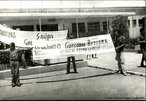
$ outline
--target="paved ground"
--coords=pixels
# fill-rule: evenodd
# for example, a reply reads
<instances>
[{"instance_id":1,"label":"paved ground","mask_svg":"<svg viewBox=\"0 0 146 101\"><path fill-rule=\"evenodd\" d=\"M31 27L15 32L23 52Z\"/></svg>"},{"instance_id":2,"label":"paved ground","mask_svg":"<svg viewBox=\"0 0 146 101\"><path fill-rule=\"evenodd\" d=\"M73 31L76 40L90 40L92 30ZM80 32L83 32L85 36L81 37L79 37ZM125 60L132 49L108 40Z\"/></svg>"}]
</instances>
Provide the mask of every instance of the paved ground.
<instances>
[{"instance_id":1,"label":"paved ground","mask_svg":"<svg viewBox=\"0 0 146 101\"><path fill-rule=\"evenodd\" d=\"M125 68L129 73L133 73L138 74L145 76L146 72L146 68L142 68L136 67L140 65L140 61L141 61L142 54L134 52L124 52L125 62ZM117 70L117 61L115 59L115 53L108 53L104 54L100 54L96 56L99 58L90 60L88 62L89 67L90 66L99 67L112 70Z\"/></svg>"},{"instance_id":2,"label":"paved ground","mask_svg":"<svg viewBox=\"0 0 146 101\"><path fill-rule=\"evenodd\" d=\"M100 69L89 67L78 68L78 74L71 74L67 75L65 74L66 70L51 72L41 74L31 75L21 77L21 83L23 83L24 84L20 87L16 87L12 88L11 85L11 78L7 78L2 80L0 80L0 99L3 100L55 100L108 100L129 99L133 100L137 99L140 100L144 100L145 98L145 77L141 76L131 75L125 76L118 74L113 74L112 71L111 71Z\"/></svg>"},{"instance_id":3,"label":"paved ground","mask_svg":"<svg viewBox=\"0 0 146 101\"><path fill-rule=\"evenodd\" d=\"M139 65L141 57L141 54L138 54L134 52L125 52L125 59L126 63L125 68L128 72L128 76L124 76L120 74L114 74L112 70L117 70L117 64L115 60L115 53L100 54L97 59L93 59L88 61L88 63L89 67L78 68L78 74L72 74L66 75L66 70L50 72L46 73L38 74L33 75L21 76L21 80L22 86L20 87L16 87L12 88L11 85L11 78L0 79L0 100L54 100L117 100L121 99L128 100L146 100L145 95L145 68L137 68L137 65ZM131 72L137 74L143 74L142 76L138 75L131 75ZM101 67L102 69L98 68L96 67Z\"/></svg>"}]
</instances>

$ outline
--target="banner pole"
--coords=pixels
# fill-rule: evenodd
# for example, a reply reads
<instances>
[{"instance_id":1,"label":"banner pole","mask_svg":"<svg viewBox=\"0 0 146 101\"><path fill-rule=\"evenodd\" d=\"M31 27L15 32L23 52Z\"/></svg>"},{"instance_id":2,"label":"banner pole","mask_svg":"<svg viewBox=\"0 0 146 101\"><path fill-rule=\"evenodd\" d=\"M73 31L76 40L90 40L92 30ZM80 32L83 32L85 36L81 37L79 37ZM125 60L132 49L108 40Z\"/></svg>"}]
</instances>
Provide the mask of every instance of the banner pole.
<instances>
[{"instance_id":1,"label":"banner pole","mask_svg":"<svg viewBox=\"0 0 146 101\"><path fill-rule=\"evenodd\" d=\"M132 23L131 21L132 26L131 24L132 32L131 30L132 34L132 38L134 38L134 34L132 33L134 33L133 22L133 14L132 17L132 21L131 19Z\"/></svg>"}]
</instances>

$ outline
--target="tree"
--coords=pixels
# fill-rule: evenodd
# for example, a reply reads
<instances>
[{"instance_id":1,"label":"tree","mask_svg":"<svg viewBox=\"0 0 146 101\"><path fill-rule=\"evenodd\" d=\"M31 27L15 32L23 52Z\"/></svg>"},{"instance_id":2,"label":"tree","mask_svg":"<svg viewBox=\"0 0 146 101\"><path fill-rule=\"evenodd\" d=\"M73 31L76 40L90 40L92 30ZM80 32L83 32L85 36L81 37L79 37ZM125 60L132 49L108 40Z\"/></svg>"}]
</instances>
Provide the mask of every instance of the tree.
<instances>
[{"instance_id":1,"label":"tree","mask_svg":"<svg viewBox=\"0 0 146 101\"><path fill-rule=\"evenodd\" d=\"M127 23L128 20L126 16L116 16L114 20L111 25L112 31L112 36L114 36L114 32L117 30L119 30L120 33L118 34L123 33L123 35L124 35L126 39L126 43L130 42L129 41L129 29Z\"/></svg>"}]
</instances>

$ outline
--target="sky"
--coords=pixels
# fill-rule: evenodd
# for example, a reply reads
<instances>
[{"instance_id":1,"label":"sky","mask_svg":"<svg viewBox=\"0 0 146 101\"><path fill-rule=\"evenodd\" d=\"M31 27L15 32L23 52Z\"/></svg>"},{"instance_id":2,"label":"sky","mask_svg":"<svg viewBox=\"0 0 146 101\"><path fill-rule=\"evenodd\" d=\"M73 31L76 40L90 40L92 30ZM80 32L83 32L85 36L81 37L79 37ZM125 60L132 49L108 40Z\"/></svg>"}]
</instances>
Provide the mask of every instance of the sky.
<instances>
[{"instance_id":1,"label":"sky","mask_svg":"<svg viewBox=\"0 0 146 101\"><path fill-rule=\"evenodd\" d=\"M38 8L82 8L87 7L85 8L98 7L146 7L146 0L14 0L16 1L12 0L0 0L0 9L21 9Z\"/></svg>"}]
</instances>

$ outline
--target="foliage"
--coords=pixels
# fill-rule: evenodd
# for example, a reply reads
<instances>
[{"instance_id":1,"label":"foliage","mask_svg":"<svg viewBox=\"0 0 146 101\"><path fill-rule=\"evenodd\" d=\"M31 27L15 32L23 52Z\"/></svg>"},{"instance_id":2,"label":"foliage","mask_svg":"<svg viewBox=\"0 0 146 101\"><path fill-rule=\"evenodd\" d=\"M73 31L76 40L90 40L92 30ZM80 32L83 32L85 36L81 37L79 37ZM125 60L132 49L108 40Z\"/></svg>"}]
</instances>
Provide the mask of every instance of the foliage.
<instances>
[{"instance_id":1,"label":"foliage","mask_svg":"<svg viewBox=\"0 0 146 101\"><path fill-rule=\"evenodd\" d=\"M126 43L130 42L129 41L129 29L127 25L127 21L129 21L126 19L129 19L125 16L116 16L114 21L112 22L111 27L112 31L109 32L113 32L112 33L114 36L114 32L117 30L119 30L120 33L118 34L122 34L121 33L125 36L126 40Z\"/></svg>"},{"instance_id":2,"label":"foliage","mask_svg":"<svg viewBox=\"0 0 146 101\"><path fill-rule=\"evenodd\" d=\"M125 48L130 49L134 49L136 45L139 45L138 38L137 36L136 38L130 39L128 44L125 45Z\"/></svg>"}]
</instances>

